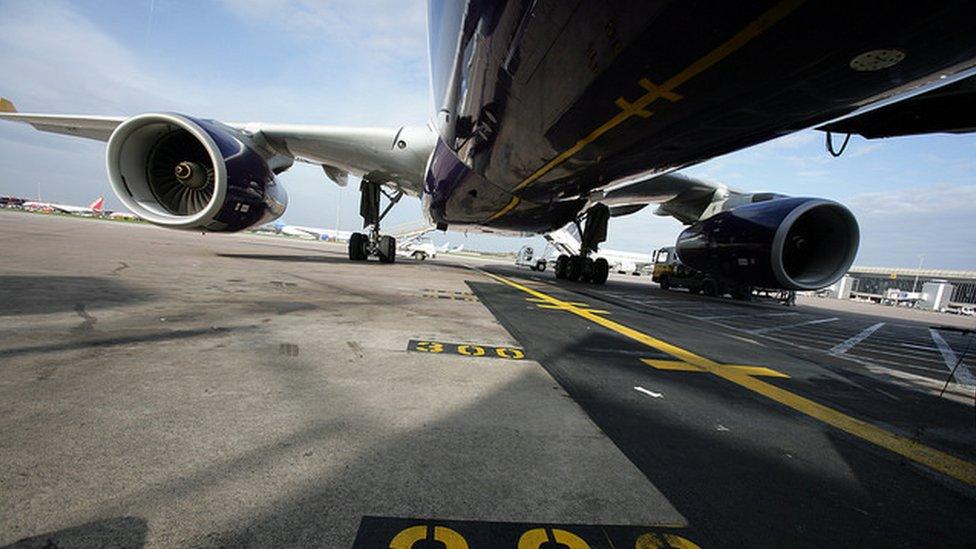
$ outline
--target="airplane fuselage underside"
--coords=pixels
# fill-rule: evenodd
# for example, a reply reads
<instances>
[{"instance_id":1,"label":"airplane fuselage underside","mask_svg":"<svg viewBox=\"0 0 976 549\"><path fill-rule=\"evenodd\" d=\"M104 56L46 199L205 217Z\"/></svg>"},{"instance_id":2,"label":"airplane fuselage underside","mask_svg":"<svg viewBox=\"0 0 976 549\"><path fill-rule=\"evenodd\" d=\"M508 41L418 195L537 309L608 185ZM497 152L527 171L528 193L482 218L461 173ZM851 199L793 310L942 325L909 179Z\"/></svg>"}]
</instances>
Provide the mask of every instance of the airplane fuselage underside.
<instances>
[{"instance_id":1,"label":"airplane fuselage underside","mask_svg":"<svg viewBox=\"0 0 976 549\"><path fill-rule=\"evenodd\" d=\"M430 5L431 68L439 139L425 180L424 205L433 220L451 225L481 225L495 230L539 232L555 229L576 217L588 192L620 178L643 172L662 172L693 164L848 114L862 105L911 84L970 67L976 59L976 3L860 2L851 10L834 3L795 0L741 3L558 1L460 2L433 0Z\"/></svg>"}]
</instances>

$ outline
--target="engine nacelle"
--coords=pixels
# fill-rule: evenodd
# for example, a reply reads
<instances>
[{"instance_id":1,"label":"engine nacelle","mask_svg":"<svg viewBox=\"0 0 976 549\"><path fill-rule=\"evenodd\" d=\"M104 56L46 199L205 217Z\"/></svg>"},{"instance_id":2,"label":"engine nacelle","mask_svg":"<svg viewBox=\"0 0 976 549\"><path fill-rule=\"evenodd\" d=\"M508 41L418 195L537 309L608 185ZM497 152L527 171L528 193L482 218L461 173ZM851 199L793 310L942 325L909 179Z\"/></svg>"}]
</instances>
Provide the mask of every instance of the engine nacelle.
<instances>
[{"instance_id":1,"label":"engine nacelle","mask_svg":"<svg viewBox=\"0 0 976 549\"><path fill-rule=\"evenodd\" d=\"M703 220L688 228L679 235L676 250L682 263L733 283L751 286L797 290L811 290L829 286L845 274L853 262L859 243L859 228L853 215L847 208L833 201L811 198L777 198L770 200L736 207Z\"/></svg>"},{"instance_id":2,"label":"engine nacelle","mask_svg":"<svg viewBox=\"0 0 976 549\"><path fill-rule=\"evenodd\" d=\"M232 232L272 221L284 213L287 204L287 195L265 160L245 136L221 124L169 113L151 113L130 118L116 128L107 143L107 167L112 188L127 208L148 222L168 228L220 232Z\"/></svg>"}]
</instances>

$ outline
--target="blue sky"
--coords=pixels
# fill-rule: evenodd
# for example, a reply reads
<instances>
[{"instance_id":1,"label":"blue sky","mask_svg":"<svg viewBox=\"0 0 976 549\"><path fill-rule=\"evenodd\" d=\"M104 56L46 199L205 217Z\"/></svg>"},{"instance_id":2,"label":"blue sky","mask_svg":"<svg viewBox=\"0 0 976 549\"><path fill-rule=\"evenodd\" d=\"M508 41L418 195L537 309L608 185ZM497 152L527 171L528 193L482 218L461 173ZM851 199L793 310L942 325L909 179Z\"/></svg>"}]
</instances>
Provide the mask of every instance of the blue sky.
<instances>
[{"instance_id":1,"label":"blue sky","mask_svg":"<svg viewBox=\"0 0 976 549\"><path fill-rule=\"evenodd\" d=\"M232 0L208 2L173 0L107 0L47 1L0 0L0 94L13 99L21 111L124 115L166 110L225 120L360 125L422 124L430 117L424 3L417 1ZM857 265L914 266L922 253L927 267L976 270L976 136L935 136L869 141L853 138L844 156L834 160L824 150L822 134L808 130L684 170L741 189L833 198L851 207L861 223L862 243ZM111 208L123 209L112 194L104 172L104 144L44 134L5 122L0 126L0 193L35 197L39 184L44 200L83 204L104 195ZM298 165L281 176L291 199L285 222L334 227L340 192L316 167ZM655 216L648 210L611 222L609 248L645 252L672 243L682 226L672 219ZM528 240L452 233L434 238L486 249L516 249ZM357 182L351 182L339 205L342 229L357 228ZM391 225L421 220L419 201L402 201L391 216Z\"/></svg>"}]
</instances>

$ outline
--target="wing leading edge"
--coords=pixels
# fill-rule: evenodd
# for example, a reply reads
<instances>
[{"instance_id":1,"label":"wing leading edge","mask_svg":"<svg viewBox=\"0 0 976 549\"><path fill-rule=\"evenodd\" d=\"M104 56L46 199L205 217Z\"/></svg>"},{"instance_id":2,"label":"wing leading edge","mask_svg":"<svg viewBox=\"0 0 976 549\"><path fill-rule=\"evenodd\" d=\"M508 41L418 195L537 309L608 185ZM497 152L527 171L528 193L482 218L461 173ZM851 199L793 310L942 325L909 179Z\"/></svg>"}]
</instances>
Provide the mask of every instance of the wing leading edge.
<instances>
[{"instance_id":1,"label":"wing leading edge","mask_svg":"<svg viewBox=\"0 0 976 549\"><path fill-rule=\"evenodd\" d=\"M426 164L437 137L431 128L424 126L409 126L378 128L252 123L223 123L227 127L239 132L241 136L265 144L278 154L299 161L322 166L327 176L338 184L344 185L349 174L359 177L369 177L396 187L411 195L420 195ZM0 98L0 119L29 124L39 131L86 138L107 142L117 127L126 121L127 117L25 113L20 113L9 99Z\"/></svg>"}]
</instances>

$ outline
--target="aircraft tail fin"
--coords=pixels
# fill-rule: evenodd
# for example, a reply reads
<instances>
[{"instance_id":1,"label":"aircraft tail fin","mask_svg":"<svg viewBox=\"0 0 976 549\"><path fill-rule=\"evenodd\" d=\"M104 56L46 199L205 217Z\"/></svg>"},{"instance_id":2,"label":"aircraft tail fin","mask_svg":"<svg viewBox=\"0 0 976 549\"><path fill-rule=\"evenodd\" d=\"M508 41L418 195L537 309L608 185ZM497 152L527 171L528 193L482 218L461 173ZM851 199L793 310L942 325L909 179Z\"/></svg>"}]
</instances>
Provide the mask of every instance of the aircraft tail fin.
<instances>
[{"instance_id":1,"label":"aircraft tail fin","mask_svg":"<svg viewBox=\"0 0 976 549\"><path fill-rule=\"evenodd\" d=\"M104 205L104 197L99 197L90 204L88 208L95 212L99 213L103 211Z\"/></svg>"},{"instance_id":2,"label":"aircraft tail fin","mask_svg":"<svg viewBox=\"0 0 976 549\"><path fill-rule=\"evenodd\" d=\"M0 96L0 112L12 113L16 113L17 110L13 103L8 99Z\"/></svg>"}]
</instances>

